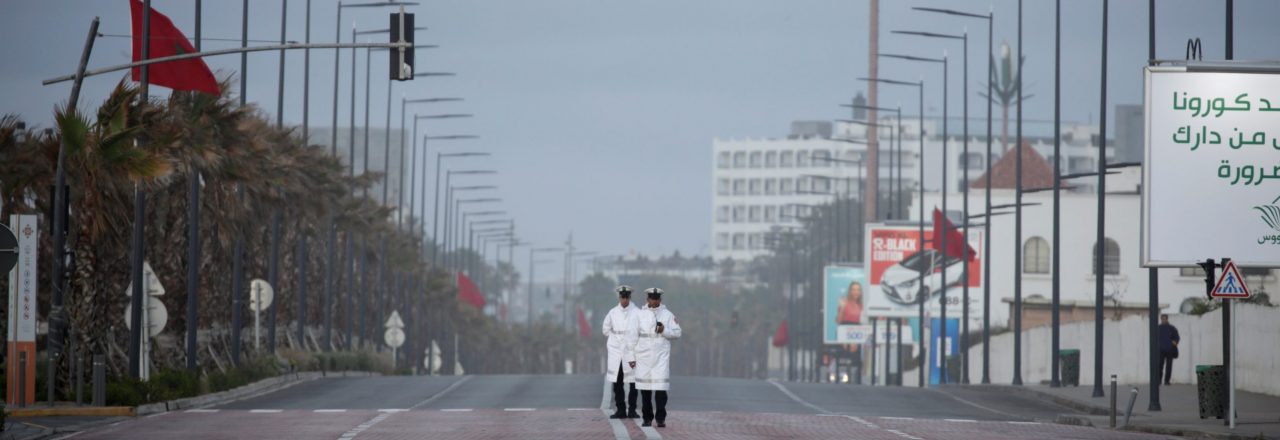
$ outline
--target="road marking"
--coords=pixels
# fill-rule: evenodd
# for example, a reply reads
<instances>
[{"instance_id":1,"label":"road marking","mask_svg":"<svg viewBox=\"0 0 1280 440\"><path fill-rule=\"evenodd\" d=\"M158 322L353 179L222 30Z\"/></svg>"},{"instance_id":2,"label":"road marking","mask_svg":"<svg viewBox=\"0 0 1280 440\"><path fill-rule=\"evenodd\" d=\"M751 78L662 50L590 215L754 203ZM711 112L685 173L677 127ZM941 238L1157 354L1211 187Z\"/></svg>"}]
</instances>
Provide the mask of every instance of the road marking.
<instances>
[{"instance_id":1,"label":"road marking","mask_svg":"<svg viewBox=\"0 0 1280 440\"><path fill-rule=\"evenodd\" d=\"M511 412L528 412L535 411L535 409L533 408L504 408L504 411Z\"/></svg>"},{"instance_id":2,"label":"road marking","mask_svg":"<svg viewBox=\"0 0 1280 440\"><path fill-rule=\"evenodd\" d=\"M190 409L183 412L188 413L216 413L220 411L217 409Z\"/></svg>"},{"instance_id":3,"label":"road marking","mask_svg":"<svg viewBox=\"0 0 1280 440\"><path fill-rule=\"evenodd\" d=\"M455 382L447 388L424 400L410 407L409 409L415 409L429 404L450 392L469 380L473 378L473 376L464 376L463 378Z\"/></svg>"},{"instance_id":4,"label":"road marking","mask_svg":"<svg viewBox=\"0 0 1280 440\"><path fill-rule=\"evenodd\" d=\"M394 413L405 412L409 410L407 409L400 409L392 408L390 409L379 409L378 412L383 413Z\"/></svg>"},{"instance_id":5,"label":"road marking","mask_svg":"<svg viewBox=\"0 0 1280 440\"><path fill-rule=\"evenodd\" d=\"M774 386L794 401L824 414L832 414L832 412L808 402L802 399L793 393L780 383L772 378L767 381Z\"/></svg>"},{"instance_id":6,"label":"road marking","mask_svg":"<svg viewBox=\"0 0 1280 440\"><path fill-rule=\"evenodd\" d=\"M253 409L248 412L251 413L281 413L282 411L283 410L277 409Z\"/></svg>"},{"instance_id":7,"label":"road marking","mask_svg":"<svg viewBox=\"0 0 1280 440\"><path fill-rule=\"evenodd\" d=\"M976 420L966 419L944 419L945 421L952 422L970 423L974 423L978 422Z\"/></svg>"},{"instance_id":8,"label":"road marking","mask_svg":"<svg viewBox=\"0 0 1280 440\"><path fill-rule=\"evenodd\" d=\"M343 413L347 411L346 409L317 409L313 411L316 413Z\"/></svg>"},{"instance_id":9,"label":"road marking","mask_svg":"<svg viewBox=\"0 0 1280 440\"><path fill-rule=\"evenodd\" d=\"M662 438L661 434L658 433L655 428L651 427L642 426L642 422L637 419L631 419L641 430L646 436L646 440L661 440Z\"/></svg>"},{"instance_id":10,"label":"road marking","mask_svg":"<svg viewBox=\"0 0 1280 440\"><path fill-rule=\"evenodd\" d=\"M609 418L610 414L609 409L609 402L610 388L609 383L606 382L603 387L602 398L600 409L605 416L615 436L615 440L631 440L629 432L619 419L615 419Z\"/></svg>"},{"instance_id":11,"label":"road marking","mask_svg":"<svg viewBox=\"0 0 1280 440\"><path fill-rule=\"evenodd\" d=\"M925 388L942 394L943 394L955 400L968 405L997 414L1015 419L1025 419L1025 417L1018 416L1010 413L994 409L956 396L944 390L931 388Z\"/></svg>"},{"instance_id":12,"label":"road marking","mask_svg":"<svg viewBox=\"0 0 1280 440\"><path fill-rule=\"evenodd\" d=\"M473 410L471 409L458 409L454 408L456 409L443 409L440 411L445 412L469 412Z\"/></svg>"},{"instance_id":13,"label":"road marking","mask_svg":"<svg viewBox=\"0 0 1280 440\"><path fill-rule=\"evenodd\" d=\"M893 420L914 420L914 418L912 417L879 417L880 419Z\"/></svg>"},{"instance_id":14,"label":"road marking","mask_svg":"<svg viewBox=\"0 0 1280 440\"><path fill-rule=\"evenodd\" d=\"M355 438L359 434L364 431L371 428L395 413L384 412L348 431L341 436L338 440L347 440Z\"/></svg>"},{"instance_id":15,"label":"road marking","mask_svg":"<svg viewBox=\"0 0 1280 440\"><path fill-rule=\"evenodd\" d=\"M592 411L595 409L591 408L569 408L566 410L571 411Z\"/></svg>"},{"instance_id":16,"label":"road marking","mask_svg":"<svg viewBox=\"0 0 1280 440\"><path fill-rule=\"evenodd\" d=\"M886 431L897 435L904 438L911 440L923 440L922 438L918 437L893 429L887 429Z\"/></svg>"},{"instance_id":17,"label":"road marking","mask_svg":"<svg viewBox=\"0 0 1280 440\"><path fill-rule=\"evenodd\" d=\"M1038 422L1016 421L1010 421L1007 423L1018 425L1039 425L1042 423Z\"/></svg>"}]
</instances>

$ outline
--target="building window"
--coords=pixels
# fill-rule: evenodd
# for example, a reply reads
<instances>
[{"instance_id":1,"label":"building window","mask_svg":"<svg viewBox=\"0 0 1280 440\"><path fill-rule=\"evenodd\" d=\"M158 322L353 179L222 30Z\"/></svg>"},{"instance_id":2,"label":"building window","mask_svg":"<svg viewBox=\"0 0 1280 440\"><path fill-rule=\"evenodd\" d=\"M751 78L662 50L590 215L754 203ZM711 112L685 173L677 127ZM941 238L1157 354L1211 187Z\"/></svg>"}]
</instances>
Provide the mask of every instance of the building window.
<instances>
[{"instance_id":1,"label":"building window","mask_svg":"<svg viewBox=\"0 0 1280 440\"><path fill-rule=\"evenodd\" d=\"M834 162L830 161L831 155L830 151L821 149L812 151L812 165L815 167L829 167L833 166Z\"/></svg>"},{"instance_id":2,"label":"building window","mask_svg":"<svg viewBox=\"0 0 1280 440\"><path fill-rule=\"evenodd\" d=\"M758 151L750 153L749 167L754 168L761 168L763 165L763 153Z\"/></svg>"},{"instance_id":3,"label":"building window","mask_svg":"<svg viewBox=\"0 0 1280 440\"><path fill-rule=\"evenodd\" d=\"M778 160L778 153L775 151L770 151L766 153L764 160L766 168L776 168Z\"/></svg>"},{"instance_id":4,"label":"building window","mask_svg":"<svg viewBox=\"0 0 1280 440\"><path fill-rule=\"evenodd\" d=\"M731 180L726 178L721 178L717 180L717 194L721 196L726 196L731 194Z\"/></svg>"},{"instance_id":5,"label":"building window","mask_svg":"<svg viewBox=\"0 0 1280 440\"><path fill-rule=\"evenodd\" d=\"M983 169L984 165L982 158L982 154L978 153L969 153L967 154L962 154L961 161L965 168L971 170L976 170Z\"/></svg>"},{"instance_id":6,"label":"building window","mask_svg":"<svg viewBox=\"0 0 1280 440\"><path fill-rule=\"evenodd\" d=\"M797 154L796 167L800 168L809 167L810 165L810 152L801 150Z\"/></svg>"},{"instance_id":7,"label":"building window","mask_svg":"<svg viewBox=\"0 0 1280 440\"><path fill-rule=\"evenodd\" d=\"M1089 157L1071 157L1068 162L1069 164L1068 168L1071 173L1095 170L1094 159Z\"/></svg>"},{"instance_id":8,"label":"building window","mask_svg":"<svg viewBox=\"0 0 1280 440\"><path fill-rule=\"evenodd\" d=\"M1036 236L1031 238L1025 242L1023 252L1023 272L1030 274L1050 274L1050 260L1051 256L1049 243L1044 238Z\"/></svg>"},{"instance_id":9,"label":"building window","mask_svg":"<svg viewBox=\"0 0 1280 440\"><path fill-rule=\"evenodd\" d=\"M751 206L749 209L749 221L752 223L758 223L762 221L762 206Z\"/></svg>"},{"instance_id":10,"label":"building window","mask_svg":"<svg viewBox=\"0 0 1280 440\"><path fill-rule=\"evenodd\" d=\"M727 169L731 167L731 156L729 152L720 152L717 156L717 164L718 168L723 169Z\"/></svg>"},{"instance_id":11,"label":"building window","mask_svg":"<svg viewBox=\"0 0 1280 440\"><path fill-rule=\"evenodd\" d=\"M733 207L733 223L741 223L745 221L746 216L746 212L745 207L739 205Z\"/></svg>"},{"instance_id":12,"label":"building window","mask_svg":"<svg viewBox=\"0 0 1280 440\"><path fill-rule=\"evenodd\" d=\"M790 168L794 166L794 153L790 151L785 151L780 154L779 167L784 168Z\"/></svg>"},{"instance_id":13,"label":"building window","mask_svg":"<svg viewBox=\"0 0 1280 440\"><path fill-rule=\"evenodd\" d=\"M795 184L794 180L790 178L780 178L779 193L782 195L790 195L794 193L795 188L794 184Z\"/></svg>"},{"instance_id":14,"label":"building window","mask_svg":"<svg viewBox=\"0 0 1280 440\"><path fill-rule=\"evenodd\" d=\"M745 248L745 237L743 233L734 233L732 240L732 250L741 250Z\"/></svg>"},{"instance_id":15,"label":"building window","mask_svg":"<svg viewBox=\"0 0 1280 440\"><path fill-rule=\"evenodd\" d=\"M745 179L735 179L733 182L733 195L745 195L747 190L747 184Z\"/></svg>"},{"instance_id":16,"label":"building window","mask_svg":"<svg viewBox=\"0 0 1280 440\"><path fill-rule=\"evenodd\" d=\"M761 249L765 249L764 242L764 238L762 233L753 233L749 235L749 248L753 250Z\"/></svg>"},{"instance_id":17,"label":"building window","mask_svg":"<svg viewBox=\"0 0 1280 440\"><path fill-rule=\"evenodd\" d=\"M777 188L778 184L777 179L772 178L764 180L764 195L777 195Z\"/></svg>"},{"instance_id":18,"label":"building window","mask_svg":"<svg viewBox=\"0 0 1280 440\"><path fill-rule=\"evenodd\" d=\"M716 248L719 250L725 250L729 249L730 245L729 233L716 233Z\"/></svg>"},{"instance_id":19,"label":"building window","mask_svg":"<svg viewBox=\"0 0 1280 440\"><path fill-rule=\"evenodd\" d=\"M778 215L777 217L778 210L777 206L766 206L764 209L764 221L767 223L776 223L778 220Z\"/></svg>"},{"instance_id":20,"label":"building window","mask_svg":"<svg viewBox=\"0 0 1280 440\"><path fill-rule=\"evenodd\" d=\"M730 206L721 206L717 208L716 222L721 223L728 223L730 215Z\"/></svg>"},{"instance_id":21,"label":"building window","mask_svg":"<svg viewBox=\"0 0 1280 440\"><path fill-rule=\"evenodd\" d=\"M1118 275L1120 272L1120 249L1118 243L1112 239L1106 238L1104 242L1105 247L1104 249L1105 253L1103 262L1105 275ZM1093 263L1091 267L1091 273L1097 275L1097 243L1093 249Z\"/></svg>"},{"instance_id":22,"label":"building window","mask_svg":"<svg viewBox=\"0 0 1280 440\"><path fill-rule=\"evenodd\" d=\"M814 192L828 193L831 192L831 179L827 178L814 178L810 181Z\"/></svg>"},{"instance_id":23,"label":"building window","mask_svg":"<svg viewBox=\"0 0 1280 440\"><path fill-rule=\"evenodd\" d=\"M763 190L762 186L763 184L761 179L756 178L749 181L749 191L750 195L760 195Z\"/></svg>"},{"instance_id":24,"label":"building window","mask_svg":"<svg viewBox=\"0 0 1280 440\"><path fill-rule=\"evenodd\" d=\"M734 168L746 168L747 164L747 154L744 152L737 152L733 154L734 158Z\"/></svg>"}]
</instances>

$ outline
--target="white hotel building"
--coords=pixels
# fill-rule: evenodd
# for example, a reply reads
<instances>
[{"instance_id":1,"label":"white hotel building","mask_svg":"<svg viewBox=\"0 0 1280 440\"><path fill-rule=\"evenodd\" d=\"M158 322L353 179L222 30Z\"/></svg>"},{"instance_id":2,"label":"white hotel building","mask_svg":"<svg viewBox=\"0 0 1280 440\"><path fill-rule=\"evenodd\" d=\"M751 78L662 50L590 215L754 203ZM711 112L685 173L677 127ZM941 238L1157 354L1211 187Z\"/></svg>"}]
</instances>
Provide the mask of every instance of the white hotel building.
<instances>
[{"instance_id":1,"label":"white hotel building","mask_svg":"<svg viewBox=\"0 0 1280 440\"><path fill-rule=\"evenodd\" d=\"M866 152L866 131L863 125L826 121L799 121L793 123L791 133L785 138L714 139L712 145L712 204L711 229L712 255L715 260L748 261L768 253L765 239L771 228L801 226L796 217L809 214L803 205L817 205L829 202L833 191L850 194L854 200L861 200L864 167L854 163L862 160ZM964 166L968 167L969 179L977 179L986 169L983 152L986 147L986 119L970 118L969 156L963 156L963 119L952 117L948 125L947 164L948 192L957 191L965 185ZM920 136L920 119L903 115L901 145L901 189L910 194L900 202L903 209L910 207L918 195ZM1089 141L1096 133L1096 125L1064 124L1064 172L1092 170L1096 165L1096 150ZM925 130L925 191L937 193L941 186L942 123L940 118L926 118L923 122ZM1044 121L1024 121L1024 137L1039 152L1052 159L1051 123ZM890 187L889 131L882 129L879 133L879 189L886 194ZM1002 148L999 137L1001 121L996 120L993 155L998 161ZM880 118L880 124L895 124L891 116ZM1013 128L1010 120L1009 145L1013 144ZM882 195L880 208L884 213L888 207ZM908 215L918 217L913 206ZM898 163L894 158L895 177Z\"/></svg>"}]
</instances>

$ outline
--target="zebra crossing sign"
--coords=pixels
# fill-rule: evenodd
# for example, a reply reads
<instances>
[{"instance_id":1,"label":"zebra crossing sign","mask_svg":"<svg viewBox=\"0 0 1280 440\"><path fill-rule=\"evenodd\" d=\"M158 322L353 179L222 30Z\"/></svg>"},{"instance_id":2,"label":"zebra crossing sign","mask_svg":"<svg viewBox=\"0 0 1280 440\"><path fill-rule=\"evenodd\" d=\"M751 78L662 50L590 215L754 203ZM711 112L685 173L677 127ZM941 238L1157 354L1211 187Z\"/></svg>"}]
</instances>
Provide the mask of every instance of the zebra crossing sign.
<instances>
[{"instance_id":1,"label":"zebra crossing sign","mask_svg":"<svg viewBox=\"0 0 1280 440\"><path fill-rule=\"evenodd\" d=\"M1210 293L1210 297L1217 298L1249 298L1251 295L1234 261L1228 261L1221 274L1214 288Z\"/></svg>"}]
</instances>

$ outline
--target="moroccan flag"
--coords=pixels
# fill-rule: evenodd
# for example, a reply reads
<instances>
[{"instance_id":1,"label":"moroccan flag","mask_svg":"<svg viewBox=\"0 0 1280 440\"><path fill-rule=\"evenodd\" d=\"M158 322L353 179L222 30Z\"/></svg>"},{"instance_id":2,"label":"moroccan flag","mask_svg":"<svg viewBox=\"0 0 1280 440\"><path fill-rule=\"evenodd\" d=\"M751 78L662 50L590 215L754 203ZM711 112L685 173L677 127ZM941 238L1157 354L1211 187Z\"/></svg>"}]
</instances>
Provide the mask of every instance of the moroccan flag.
<instances>
[{"instance_id":1,"label":"moroccan flag","mask_svg":"<svg viewBox=\"0 0 1280 440\"><path fill-rule=\"evenodd\" d=\"M200 58L189 59L149 65L149 83L177 90L198 91L214 95L220 95L218 84L213 74L205 62ZM149 55L151 59L196 52L185 36L175 27L168 17L159 13L153 8L150 12L150 28ZM141 61L142 54L143 16L144 4L138 0L130 0L132 20L132 61ZM141 77L141 67L134 67L132 71L132 78L138 82Z\"/></svg>"},{"instance_id":2,"label":"moroccan flag","mask_svg":"<svg viewBox=\"0 0 1280 440\"><path fill-rule=\"evenodd\" d=\"M577 316L578 324L580 335L583 339L590 339L592 326L590 324L587 320L584 312L582 308L578 306L577 312Z\"/></svg>"},{"instance_id":3,"label":"moroccan flag","mask_svg":"<svg viewBox=\"0 0 1280 440\"><path fill-rule=\"evenodd\" d=\"M787 322L785 318L778 326L772 341L772 345L775 347L781 347L786 346L789 342L789 334Z\"/></svg>"},{"instance_id":4,"label":"moroccan flag","mask_svg":"<svg viewBox=\"0 0 1280 440\"><path fill-rule=\"evenodd\" d=\"M483 309L486 302L484 297L479 288L462 272L457 273L458 300L470 304L479 309Z\"/></svg>"},{"instance_id":5,"label":"moroccan flag","mask_svg":"<svg viewBox=\"0 0 1280 440\"><path fill-rule=\"evenodd\" d=\"M934 226L932 240L933 245L936 249L943 243L942 239L945 233L947 249L941 249L946 256L964 258L965 261L971 261L976 257L976 252L969 246L960 230L953 225L942 213L939 209L935 208L933 215Z\"/></svg>"}]
</instances>

